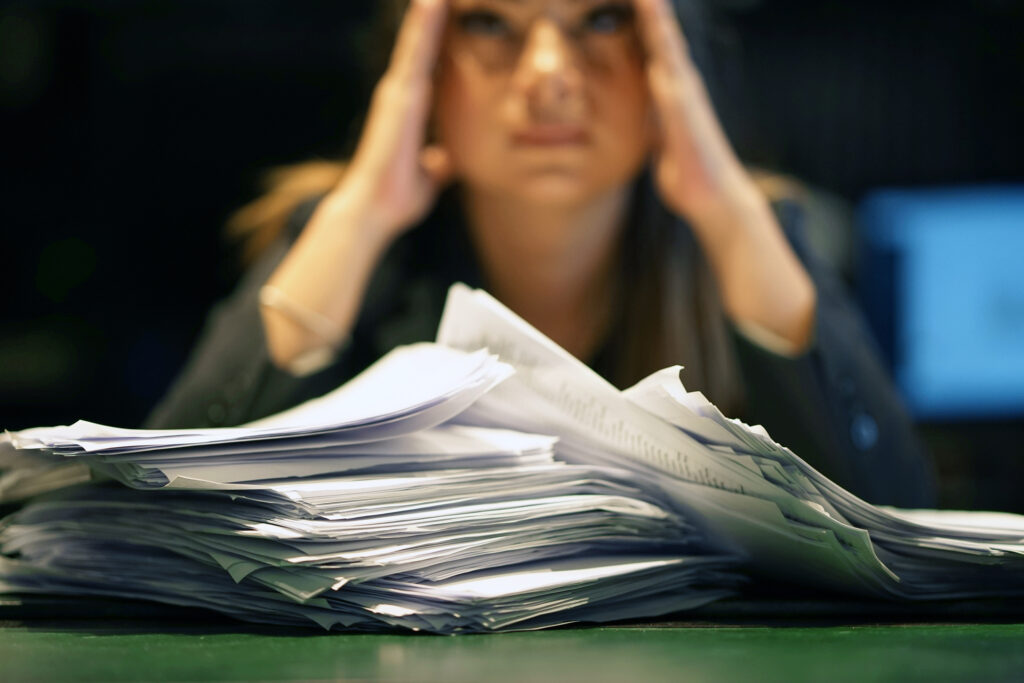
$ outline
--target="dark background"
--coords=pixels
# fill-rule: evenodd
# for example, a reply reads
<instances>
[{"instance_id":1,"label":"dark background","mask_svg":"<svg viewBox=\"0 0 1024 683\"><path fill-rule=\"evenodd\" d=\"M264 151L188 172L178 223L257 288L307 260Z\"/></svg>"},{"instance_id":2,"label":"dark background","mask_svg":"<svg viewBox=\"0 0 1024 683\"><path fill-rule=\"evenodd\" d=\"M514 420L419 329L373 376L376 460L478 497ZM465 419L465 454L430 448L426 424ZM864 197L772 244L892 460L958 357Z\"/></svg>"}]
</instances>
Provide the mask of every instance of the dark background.
<instances>
[{"instance_id":1,"label":"dark background","mask_svg":"<svg viewBox=\"0 0 1024 683\"><path fill-rule=\"evenodd\" d=\"M164 390L189 351L211 302L226 294L239 274L237 251L222 235L227 214L257 194L260 172L277 164L344 153L373 82L361 67L373 2L270 0L109 0L102 2L0 2L0 221L4 261L0 269L0 428L14 429L86 419L123 426L137 426ZM794 175L822 191L840 217L874 187L1024 181L1024 3L1014 0L937 1L717 0L710 38L719 111L744 158ZM1024 510L1014 485L1024 479L1024 421L1004 418L922 424L943 473L943 505Z\"/></svg>"}]
</instances>

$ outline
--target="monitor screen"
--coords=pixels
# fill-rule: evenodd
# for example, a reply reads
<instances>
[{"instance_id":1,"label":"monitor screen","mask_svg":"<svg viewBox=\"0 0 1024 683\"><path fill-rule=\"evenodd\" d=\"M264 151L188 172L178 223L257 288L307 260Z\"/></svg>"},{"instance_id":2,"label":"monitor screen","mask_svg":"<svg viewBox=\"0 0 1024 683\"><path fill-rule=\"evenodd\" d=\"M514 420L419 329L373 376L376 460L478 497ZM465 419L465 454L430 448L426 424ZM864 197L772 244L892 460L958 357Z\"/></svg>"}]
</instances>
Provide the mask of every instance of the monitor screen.
<instances>
[{"instance_id":1,"label":"monitor screen","mask_svg":"<svg viewBox=\"0 0 1024 683\"><path fill-rule=\"evenodd\" d=\"M912 412L919 418L1007 417L1024 415L1024 186L910 190L886 190L873 193L863 202L860 218L863 249L858 275L863 304Z\"/></svg>"}]
</instances>

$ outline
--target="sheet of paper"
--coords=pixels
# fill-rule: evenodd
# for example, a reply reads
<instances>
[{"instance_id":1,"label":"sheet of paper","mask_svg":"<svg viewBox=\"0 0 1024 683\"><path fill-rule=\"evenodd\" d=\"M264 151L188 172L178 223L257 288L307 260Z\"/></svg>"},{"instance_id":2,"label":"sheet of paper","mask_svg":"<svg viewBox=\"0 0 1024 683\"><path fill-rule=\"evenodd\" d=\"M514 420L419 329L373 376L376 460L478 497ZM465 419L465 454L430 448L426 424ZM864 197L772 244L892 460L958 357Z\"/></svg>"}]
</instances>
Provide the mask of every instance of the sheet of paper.
<instances>
[{"instance_id":1,"label":"sheet of paper","mask_svg":"<svg viewBox=\"0 0 1024 683\"><path fill-rule=\"evenodd\" d=\"M122 429L81 421L67 427L38 428L11 433L11 442L19 449L47 449L68 454L124 451L255 440L324 432L344 433L349 442L371 441L410 434L439 424L456 415L497 384L511 375L512 369L484 351L465 354L433 344L420 344L393 350L351 382L334 391L289 410L242 427L209 429L155 430Z\"/></svg>"}]
</instances>

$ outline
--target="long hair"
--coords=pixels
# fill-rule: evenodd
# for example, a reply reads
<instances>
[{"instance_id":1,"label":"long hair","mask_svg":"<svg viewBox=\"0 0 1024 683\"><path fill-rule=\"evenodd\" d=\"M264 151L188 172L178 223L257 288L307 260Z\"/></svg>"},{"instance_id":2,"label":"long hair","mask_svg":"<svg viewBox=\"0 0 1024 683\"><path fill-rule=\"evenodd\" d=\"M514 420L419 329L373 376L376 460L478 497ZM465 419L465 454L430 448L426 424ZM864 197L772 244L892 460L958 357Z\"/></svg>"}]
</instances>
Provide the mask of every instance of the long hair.
<instances>
[{"instance_id":1,"label":"long hair","mask_svg":"<svg viewBox=\"0 0 1024 683\"><path fill-rule=\"evenodd\" d=\"M683 377L688 389L699 389L724 410L733 414L742 407L742 387L721 300L711 273L689 229L661 203L646 172L637 180L630 219L623 241L620 276L621 281L619 301L615 302L617 324L609 347L612 353L608 379L620 387L628 386L655 370L675 364L685 365ZM343 161L319 160L273 169L266 177L266 193L234 214L228 222L229 233L244 240L246 257L253 258L278 237L291 214L302 201L328 192L340 182L346 169ZM375 76L382 74L408 0L381 0L371 54L365 60ZM704 74L709 73L709 51L703 5L695 0L675 0L674 5L686 32L693 59Z\"/></svg>"}]
</instances>

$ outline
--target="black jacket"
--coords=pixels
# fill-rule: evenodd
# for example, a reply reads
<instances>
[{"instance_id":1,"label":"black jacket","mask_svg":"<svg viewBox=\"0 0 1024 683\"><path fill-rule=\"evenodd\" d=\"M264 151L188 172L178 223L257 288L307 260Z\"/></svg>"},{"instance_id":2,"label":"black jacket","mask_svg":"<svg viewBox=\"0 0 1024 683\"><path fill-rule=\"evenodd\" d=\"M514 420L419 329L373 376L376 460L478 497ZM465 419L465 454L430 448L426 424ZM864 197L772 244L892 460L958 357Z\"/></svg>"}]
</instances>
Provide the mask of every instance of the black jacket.
<instances>
[{"instance_id":1,"label":"black jacket","mask_svg":"<svg viewBox=\"0 0 1024 683\"><path fill-rule=\"evenodd\" d=\"M276 368L270 360L258 311L258 292L308 220L317 202L312 200L299 207L281 239L249 271L234 293L212 311L196 349L177 381L146 422L148 428L175 428L235 425L277 412L336 388L395 346L434 339L448 287L458 280L475 287L483 285L464 231L450 229L449 222L462 220L441 209L397 242L376 270L351 338L333 365L313 375L299 379ZM801 231L799 207L784 203L775 207L786 235L814 281L819 296L813 348L795 359L776 355L736 332L733 337L746 397L745 421L763 424L773 436L837 483L872 503L916 507L934 507L934 483L929 458L916 437L906 411L878 359L876 348L841 281L811 250Z\"/></svg>"}]
</instances>

